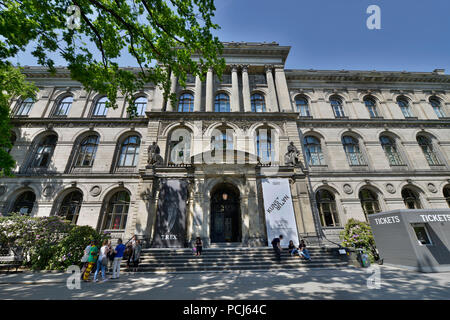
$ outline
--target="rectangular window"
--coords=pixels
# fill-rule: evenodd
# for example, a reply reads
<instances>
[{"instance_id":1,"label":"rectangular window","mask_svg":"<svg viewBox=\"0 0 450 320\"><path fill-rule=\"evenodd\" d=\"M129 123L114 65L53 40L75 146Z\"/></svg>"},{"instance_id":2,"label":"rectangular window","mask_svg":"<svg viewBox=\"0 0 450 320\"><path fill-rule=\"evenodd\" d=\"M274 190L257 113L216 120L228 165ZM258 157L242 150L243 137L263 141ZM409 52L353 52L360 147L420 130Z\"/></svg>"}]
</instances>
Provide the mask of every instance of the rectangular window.
<instances>
[{"instance_id":1,"label":"rectangular window","mask_svg":"<svg viewBox=\"0 0 450 320\"><path fill-rule=\"evenodd\" d=\"M427 228L425 224L412 224L412 226L418 241L420 245L432 245L431 238L428 233Z\"/></svg>"}]
</instances>

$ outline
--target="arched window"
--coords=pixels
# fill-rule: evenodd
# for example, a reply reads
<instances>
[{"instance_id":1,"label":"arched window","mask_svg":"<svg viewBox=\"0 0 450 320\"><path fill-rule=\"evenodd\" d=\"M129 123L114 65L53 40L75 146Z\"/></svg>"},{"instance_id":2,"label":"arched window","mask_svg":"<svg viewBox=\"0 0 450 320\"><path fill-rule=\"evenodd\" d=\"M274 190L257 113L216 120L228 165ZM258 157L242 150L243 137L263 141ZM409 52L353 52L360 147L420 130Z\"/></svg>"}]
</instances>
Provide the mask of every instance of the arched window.
<instances>
[{"instance_id":1,"label":"arched window","mask_svg":"<svg viewBox=\"0 0 450 320\"><path fill-rule=\"evenodd\" d=\"M295 98L296 108L297 112L299 112L300 116L303 117L310 117L310 113L308 101L306 98L299 96Z\"/></svg>"},{"instance_id":2,"label":"arched window","mask_svg":"<svg viewBox=\"0 0 450 320\"><path fill-rule=\"evenodd\" d=\"M257 93L256 93L251 96L251 108L252 112L265 112L266 110L265 100L264 98L261 94Z\"/></svg>"},{"instance_id":3,"label":"arched window","mask_svg":"<svg viewBox=\"0 0 450 320\"><path fill-rule=\"evenodd\" d=\"M335 117L336 118L340 118L345 117L345 115L341 99L337 97L331 97L330 99L330 103L332 107Z\"/></svg>"},{"instance_id":4,"label":"arched window","mask_svg":"<svg viewBox=\"0 0 450 320\"><path fill-rule=\"evenodd\" d=\"M360 149L358 140L350 136L344 136L342 139L343 146L349 163L352 166L363 166L367 165L363 155Z\"/></svg>"},{"instance_id":5,"label":"arched window","mask_svg":"<svg viewBox=\"0 0 450 320\"><path fill-rule=\"evenodd\" d=\"M178 112L193 112L194 110L194 96L190 93L185 93L180 96L178 106Z\"/></svg>"},{"instance_id":6,"label":"arched window","mask_svg":"<svg viewBox=\"0 0 450 320\"><path fill-rule=\"evenodd\" d=\"M377 109L375 100L374 99L370 97L365 97L364 100L365 105L369 113L371 118L375 118L379 117Z\"/></svg>"},{"instance_id":7,"label":"arched window","mask_svg":"<svg viewBox=\"0 0 450 320\"><path fill-rule=\"evenodd\" d=\"M438 118L443 118L445 117L445 113L443 111L441 107L441 103L440 100L434 97L431 97L429 101Z\"/></svg>"},{"instance_id":8,"label":"arched window","mask_svg":"<svg viewBox=\"0 0 450 320\"><path fill-rule=\"evenodd\" d=\"M106 104L108 101L107 97L101 97L96 103L93 111L92 116L97 117L102 117L106 116L107 112L107 109Z\"/></svg>"},{"instance_id":9,"label":"arched window","mask_svg":"<svg viewBox=\"0 0 450 320\"><path fill-rule=\"evenodd\" d=\"M420 201L419 195L414 191L410 188L405 188L404 187L401 193L402 197L407 209L421 209L422 207Z\"/></svg>"},{"instance_id":10,"label":"arched window","mask_svg":"<svg viewBox=\"0 0 450 320\"><path fill-rule=\"evenodd\" d=\"M126 138L122 144L120 148L120 152L118 162L118 167L133 167L137 166L139 154L140 144L140 138L137 136L131 136Z\"/></svg>"},{"instance_id":11,"label":"arched window","mask_svg":"<svg viewBox=\"0 0 450 320\"><path fill-rule=\"evenodd\" d=\"M138 116L145 116L145 114L147 103L147 98L143 96L139 97L134 100L134 104L136 108L137 117Z\"/></svg>"},{"instance_id":12,"label":"arched window","mask_svg":"<svg viewBox=\"0 0 450 320\"><path fill-rule=\"evenodd\" d=\"M102 230L124 230L126 226L128 212L130 204L130 194L126 191L118 191L112 196L106 205L106 207L102 226Z\"/></svg>"},{"instance_id":13,"label":"arched window","mask_svg":"<svg viewBox=\"0 0 450 320\"><path fill-rule=\"evenodd\" d=\"M30 98L26 98L25 100L21 101L20 105L16 113L16 116L28 116L30 111L33 106L34 102L34 99Z\"/></svg>"},{"instance_id":14,"label":"arched window","mask_svg":"<svg viewBox=\"0 0 450 320\"><path fill-rule=\"evenodd\" d=\"M412 112L408 101L404 98L399 98L398 97L397 102L405 118L414 117L413 113Z\"/></svg>"},{"instance_id":15,"label":"arched window","mask_svg":"<svg viewBox=\"0 0 450 320\"><path fill-rule=\"evenodd\" d=\"M440 162L433 148L433 146L432 141L428 138L424 136L417 136L417 141L423 152L427 161L430 166L434 165L438 165L441 163Z\"/></svg>"},{"instance_id":16,"label":"arched window","mask_svg":"<svg viewBox=\"0 0 450 320\"><path fill-rule=\"evenodd\" d=\"M258 128L257 131L256 141L257 151L257 155L261 163L268 163L274 161L275 157L273 144L272 137L273 131L269 128Z\"/></svg>"},{"instance_id":17,"label":"arched window","mask_svg":"<svg viewBox=\"0 0 450 320\"><path fill-rule=\"evenodd\" d=\"M83 139L79 146L78 153L76 157L75 166L80 167L91 167L93 164L99 141L99 137L96 135L91 135Z\"/></svg>"},{"instance_id":18,"label":"arched window","mask_svg":"<svg viewBox=\"0 0 450 320\"><path fill-rule=\"evenodd\" d=\"M73 102L73 97L71 96L66 96L60 101L59 102L55 110L54 115L55 116L67 116L69 110Z\"/></svg>"},{"instance_id":19,"label":"arched window","mask_svg":"<svg viewBox=\"0 0 450 320\"><path fill-rule=\"evenodd\" d=\"M65 196L58 210L57 215L63 217L67 220L71 221L71 222L76 225L83 198L83 194L79 191L73 191Z\"/></svg>"},{"instance_id":20,"label":"arched window","mask_svg":"<svg viewBox=\"0 0 450 320\"><path fill-rule=\"evenodd\" d=\"M443 190L443 195L446 200L447 203L450 208L450 185L446 185Z\"/></svg>"},{"instance_id":21,"label":"arched window","mask_svg":"<svg viewBox=\"0 0 450 320\"><path fill-rule=\"evenodd\" d=\"M378 201L378 197L376 193L366 188L362 188L359 193L359 197L363 211L365 215L367 220L368 220L368 215L380 212L380 207Z\"/></svg>"},{"instance_id":22,"label":"arched window","mask_svg":"<svg viewBox=\"0 0 450 320\"><path fill-rule=\"evenodd\" d=\"M324 155L323 154L321 148L321 144L319 139L313 136L305 136L303 140L305 151L306 156L306 160L310 166L316 166L325 165Z\"/></svg>"},{"instance_id":23,"label":"arched window","mask_svg":"<svg viewBox=\"0 0 450 320\"><path fill-rule=\"evenodd\" d=\"M398 152L395 141L391 138L387 136L380 136L380 141L383 149L388 160L390 165L393 166L404 165L404 163Z\"/></svg>"},{"instance_id":24,"label":"arched window","mask_svg":"<svg viewBox=\"0 0 450 320\"><path fill-rule=\"evenodd\" d=\"M230 112L230 99L228 95L224 93L220 93L216 95L215 100L215 112Z\"/></svg>"},{"instance_id":25,"label":"arched window","mask_svg":"<svg viewBox=\"0 0 450 320\"><path fill-rule=\"evenodd\" d=\"M27 191L20 194L20 195L16 200L11 210L10 209L10 213L18 213L27 215L31 214L36 198L35 193L31 191Z\"/></svg>"},{"instance_id":26,"label":"arched window","mask_svg":"<svg viewBox=\"0 0 450 320\"><path fill-rule=\"evenodd\" d=\"M168 142L168 164L185 164L190 162L191 135L190 131L184 128L178 128L171 132L169 141Z\"/></svg>"},{"instance_id":27,"label":"arched window","mask_svg":"<svg viewBox=\"0 0 450 320\"><path fill-rule=\"evenodd\" d=\"M31 162L31 167L38 168L46 168L49 166L57 141L57 135L51 134L41 139L40 143L37 146Z\"/></svg>"},{"instance_id":28,"label":"arched window","mask_svg":"<svg viewBox=\"0 0 450 320\"><path fill-rule=\"evenodd\" d=\"M231 128L225 127L215 129L211 138L212 151L213 150L233 150L233 131Z\"/></svg>"},{"instance_id":29,"label":"arched window","mask_svg":"<svg viewBox=\"0 0 450 320\"><path fill-rule=\"evenodd\" d=\"M334 195L330 192L326 190L322 189L316 192L316 200L319 212L321 223L323 227L335 227L340 226L339 218L336 207L336 203Z\"/></svg>"}]
</instances>

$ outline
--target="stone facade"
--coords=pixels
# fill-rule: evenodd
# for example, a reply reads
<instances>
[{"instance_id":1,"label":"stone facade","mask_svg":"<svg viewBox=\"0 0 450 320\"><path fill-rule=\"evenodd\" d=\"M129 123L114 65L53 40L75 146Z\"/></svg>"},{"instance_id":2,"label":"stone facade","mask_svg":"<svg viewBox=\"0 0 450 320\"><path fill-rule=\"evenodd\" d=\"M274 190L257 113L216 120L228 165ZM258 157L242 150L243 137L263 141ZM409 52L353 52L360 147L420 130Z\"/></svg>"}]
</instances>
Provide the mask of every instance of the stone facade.
<instances>
[{"instance_id":1,"label":"stone facade","mask_svg":"<svg viewBox=\"0 0 450 320\"><path fill-rule=\"evenodd\" d=\"M82 195L81 205L71 204L78 213L76 223L110 231L114 237L130 238L132 234L151 240L155 231L156 212L160 178L186 179L190 182L186 234L188 241L200 235L208 246L211 238L211 199L219 186L229 186L239 195L239 240L244 245L266 245L267 241L261 185L261 179L268 177L289 178L299 237L315 241L323 235L336 242L338 233L349 218L365 220L370 210L381 211L405 208L409 200L406 190L411 190L421 208L444 208L449 206L448 190L450 183L450 120L450 78L440 70L420 73L396 72L291 70L283 68L291 47L260 43L226 43L223 54L228 66L221 80L209 70L203 83L199 77L188 77L186 88L180 87L173 75L171 89L183 102L174 108L163 96L160 89L150 84L135 96L146 98L147 103L141 117L131 119L127 117L124 97L119 97L117 109L108 109L106 115L96 116L95 108L102 99L97 93L85 91L79 83L70 79L69 72L61 67L54 77L38 67L27 67L24 72L41 90L28 113L21 110L22 101L19 96L11 102L15 140L11 153L17 162L15 177L0 179L0 206L2 214L11 212L24 192L33 191L31 215L44 216L67 212L66 197L74 191ZM177 152L172 149L173 136L178 128L188 133L188 149L183 149L183 164L169 162ZM212 136L232 151L231 157L212 163L206 161L213 147ZM286 165L285 154L291 141L301 152L298 165ZM149 165L148 147L157 142L164 163ZM80 163L80 150L90 150L88 137L96 137L95 152L82 158L87 162ZM69 96L74 98L66 114L56 112L64 98ZM272 139L257 142L261 129L270 130ZM120 212L117 226L106 217L110 211ZM380 137L390 137L394 146L383 145ZM409 110L400 109L398 98L408 102ZM431 145L419 145L418 137L424 136ZM270 155L270 164L262 161L264 151ZM307 137L313 137L318 144L306 144ZM57 143L46 142L50 136L56 136ZM376 204L366 199L368 189ZM215 112L222 107L230 109L225 112ZM49 160L42 160L49 149ZM219 101L220 94L229 101ZM130 198L117 197L121 192ZM342 145L350 141L357 141L352 145ZM332 106L332 100L341 104Z\"/></svg>"}]
</instances>

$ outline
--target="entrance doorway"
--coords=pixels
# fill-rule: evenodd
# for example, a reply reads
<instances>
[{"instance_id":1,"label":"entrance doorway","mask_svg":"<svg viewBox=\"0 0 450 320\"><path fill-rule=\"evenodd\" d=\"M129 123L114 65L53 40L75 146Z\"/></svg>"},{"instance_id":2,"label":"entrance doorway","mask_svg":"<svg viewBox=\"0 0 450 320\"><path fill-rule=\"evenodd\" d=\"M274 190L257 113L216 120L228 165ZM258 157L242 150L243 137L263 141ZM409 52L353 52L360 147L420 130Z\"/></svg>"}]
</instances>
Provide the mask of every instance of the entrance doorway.
<instances>
[{"instance_id":1,"label":"entrance doorway","mask_svg":"<svg viewBox=\"0 0 450 320\"><path fill-rule=\"evenodd\" d=\"M211 223L210 228L211 242L241 242L241 224L240 203L239 190L233 185L227 183L223 183L216 186L211 193Z\"/></svg>"}]
</instances>

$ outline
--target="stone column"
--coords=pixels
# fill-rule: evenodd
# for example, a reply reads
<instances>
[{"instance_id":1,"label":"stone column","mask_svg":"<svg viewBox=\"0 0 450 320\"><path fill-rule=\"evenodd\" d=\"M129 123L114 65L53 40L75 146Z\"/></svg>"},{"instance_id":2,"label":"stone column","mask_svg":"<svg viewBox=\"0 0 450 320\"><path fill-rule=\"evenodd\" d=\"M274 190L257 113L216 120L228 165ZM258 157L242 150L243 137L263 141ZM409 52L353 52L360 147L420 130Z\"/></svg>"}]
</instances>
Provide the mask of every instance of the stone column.
<instances>
[{"instance_id":1,"label":"stone column","mask_svg":"<svg viewBox=\"0 0 450 320\"><path fill-rule=\"evenodd\" d=\"M231 111L234 112L238 112L240 111L239 98L239 88L237 70L237 65L233 65L231 66L232 72L232 88L231 107Z\"/></svg>"},{"instance_id":2,"label":"stone column","mask_svg":"<svg viewBox=\"0 0 450 320\"><path fill-rule=\"evenodd\" d=\"M248 72L248 65L244 65L242 68L242 75L243 95L243 99L244 111L247 112L251 112L251 105L250 90Z\"/></svg>"},{"instance_id":3,"label":"stone column","mask_svg":"<svg viewBox=\"0 0 450 320\"><path fill-rule=\"evenodd\" d=\"M177 83L177 79L172 70L170 78L171 81L170 94L172 94L176 92ZM173 111L177 111L176 108L177 107L172 107L170 98L168 98L166 102L166 111L170 111L169 110Z\"/></svg>"},{"instance_id":4,"label":"stone column","mask_svg":"<svg viewBox=\"0 0 450 320\"><path fill-rule=\"evenodd\" d=\"M199 76L197 74L195 81L195 87L194 106L194 112L200 112L201 110L202 89L202 82Z\"/></svg>"},{"instance_id":5,"label":"stone column","mask_svg":"<svg viewBox=\"0 0 450 320\"><path fill-rule=\"evenodd\" d=\"M270 104L267 109L268 112L278 112L279 110L276 92L273 76L272 71L272 66L270 65L266 65L265 68L268 87L269 93L269 102Z\"/></svg>"},{"instance_id":6,"label":"stone column","mask_svg":"<svg viewBox=\"0 0 450 320\"><path fill-rule=\"evenodd\" d=\"M212 112L214 111L213 100L213 72L212 68L209 68L207 73L206 82L206 104L205 102L206 107L205 111L208 112Z\"/></svg>"},{"instance_id":7,"label":"stone column","mask_svg":"<svg viewBox=\"0 0 450 320\"><path fill-rule=\"evenodd\" d=\"M275 74L276 90L280 105L280 111L290 112L294 111L293 110L290 99L289 92L283 66L279 66L275 66Z\"/></svg>"}]
</instances>

